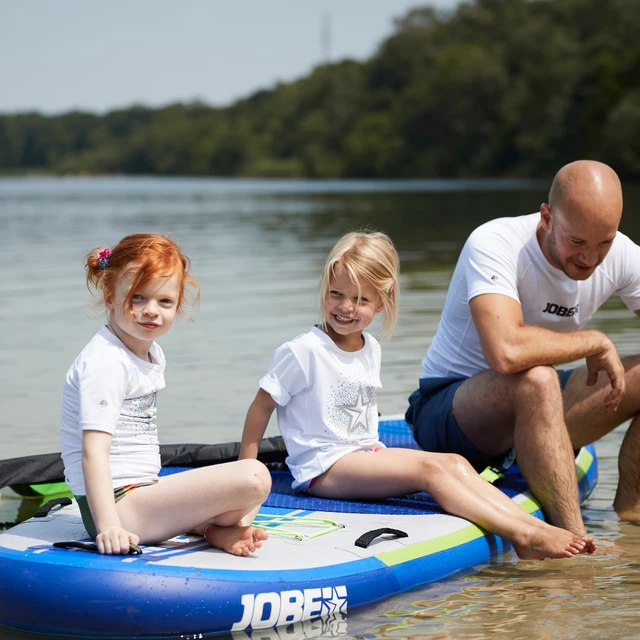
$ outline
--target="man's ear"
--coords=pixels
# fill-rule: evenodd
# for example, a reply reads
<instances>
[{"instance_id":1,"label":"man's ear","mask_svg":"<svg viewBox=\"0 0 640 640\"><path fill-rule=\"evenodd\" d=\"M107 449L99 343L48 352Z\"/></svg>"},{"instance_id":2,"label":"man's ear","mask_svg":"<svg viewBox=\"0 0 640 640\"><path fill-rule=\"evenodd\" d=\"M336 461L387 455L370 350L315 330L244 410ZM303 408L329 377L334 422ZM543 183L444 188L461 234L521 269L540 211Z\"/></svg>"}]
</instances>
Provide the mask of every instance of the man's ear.
<instances>
[{"instance_id":1,"label":"man's ear","mask_svg":"<svg viewBox=\"0 0 640 640\"><path fill-rule=\"evenodd\" d=\"M550 207L547 203L542 203L540 207L541 223L544 230L548 232L551 230L552 222L552 215Z\"/></svg>"}]
</instances>

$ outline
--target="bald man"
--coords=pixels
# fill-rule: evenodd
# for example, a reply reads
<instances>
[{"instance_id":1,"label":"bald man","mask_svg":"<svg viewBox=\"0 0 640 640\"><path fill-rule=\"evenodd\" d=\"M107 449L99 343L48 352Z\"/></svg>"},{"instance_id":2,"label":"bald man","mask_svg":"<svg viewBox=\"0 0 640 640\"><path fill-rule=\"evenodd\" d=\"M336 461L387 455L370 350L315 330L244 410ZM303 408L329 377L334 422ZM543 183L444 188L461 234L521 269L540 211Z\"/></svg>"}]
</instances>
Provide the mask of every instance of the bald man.
<instances>
[{"instance_id":1,"label":"bald man","mask_svg":"<svg viewBox=\"0 0 640 640\"><path fill-rule=\"evenodd\" d=\"M480 471L488 465L506 467L516 456L523 475L553 524L583 535L584 525L580 512L573 450L596 440L631 418L619 456L620 477L614 507L622 518L640 520L640 355L621 358L611 340L602 332L583 328L598 308L613 294L618 294L629 309L640 316L640 248L618 230L622 212L622 192L619 178L608 165L592 161L579 161L564 166L554 178L547 203L536 214L492 220L476 229L466 242L454 272L437 333L425 356L418 389L412 394L406 417L423 449L462 454ZM586 365L571 371L558 366L584 358Z\"/></svg>"}]
</instances>

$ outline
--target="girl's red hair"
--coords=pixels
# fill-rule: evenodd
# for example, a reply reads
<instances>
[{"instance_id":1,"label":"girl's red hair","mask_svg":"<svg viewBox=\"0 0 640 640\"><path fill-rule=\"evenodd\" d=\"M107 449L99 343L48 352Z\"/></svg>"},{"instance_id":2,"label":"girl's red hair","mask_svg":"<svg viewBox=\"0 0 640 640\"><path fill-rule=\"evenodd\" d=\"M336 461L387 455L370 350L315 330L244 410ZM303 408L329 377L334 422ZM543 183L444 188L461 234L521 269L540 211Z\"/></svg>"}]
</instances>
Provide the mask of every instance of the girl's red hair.
<instances>
[{"instance_id":1,"label":"girl's red hair","mask_svg":"<svg viewBox=\"0 0 640 640\"><path fill-rule=\"evenodd\" d=\"M178 290L177 313L184 317L183 306L185 302L185 287L189 284L196 292L192 304L197 304L199 297L199 287L197 281L189 274L190 260L180 250L177 244L168 237L154 234L133 234L125 237L111 249L111 253L105 268L100 265L98 255L102 248L96 248L86 256L85 263L87 286L101 290L105 299L113 298L118 280L126 272L132 270L135 274L134 280L126 298L125 303L132 312L133 306L133 297L138 290L154 278L168 277L178 273Z\"/></svg>"}]
</instances>

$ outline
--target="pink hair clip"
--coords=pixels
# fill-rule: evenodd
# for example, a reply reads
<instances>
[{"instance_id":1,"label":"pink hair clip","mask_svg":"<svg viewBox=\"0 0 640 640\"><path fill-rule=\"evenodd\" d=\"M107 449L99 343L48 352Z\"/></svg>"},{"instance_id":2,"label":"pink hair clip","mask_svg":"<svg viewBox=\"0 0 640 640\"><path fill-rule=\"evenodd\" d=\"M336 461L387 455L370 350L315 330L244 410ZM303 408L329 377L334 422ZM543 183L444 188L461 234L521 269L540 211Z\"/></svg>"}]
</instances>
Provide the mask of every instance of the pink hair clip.
<instances>
[{"instance_id":1,"label":"pink hair clip","mask_svg":"<svg viewBox=\"0 0 640 640\"><path fill-rule=\"evenodd\" d=\"M111 252L110 248L102 248L98 253L98 263L104 270L108 266L110 257L111 256Z\"/></svg>"}]
</instances>

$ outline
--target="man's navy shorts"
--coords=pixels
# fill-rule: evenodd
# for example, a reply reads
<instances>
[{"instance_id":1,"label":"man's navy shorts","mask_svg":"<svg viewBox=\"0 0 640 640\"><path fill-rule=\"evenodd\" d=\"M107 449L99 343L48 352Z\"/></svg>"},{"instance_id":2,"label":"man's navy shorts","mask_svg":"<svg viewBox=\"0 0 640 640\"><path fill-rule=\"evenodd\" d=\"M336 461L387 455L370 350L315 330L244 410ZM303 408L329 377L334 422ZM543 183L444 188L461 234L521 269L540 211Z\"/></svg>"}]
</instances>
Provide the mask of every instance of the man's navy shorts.
<instances>
[{"instance_id":1,"label":"man's navy shorts","mask_svg":"<svg viewBox=\"0 0 640 640\"><path fill-rule=\"evenodd\" d=\"M453 398L457 390L467 378L453 377L442 378L420 378L419 387L409 398L409 407L404 417L412 429L416 440L423 450L429 451L461 454L480 472L488 466L507 468L513 461L513 451L509 450L494 458L488 456L479 451L467 438L460 429L452 413ZM573 370L558 370L561 388L564 388Z\"/></svg>"}]
</instances>

